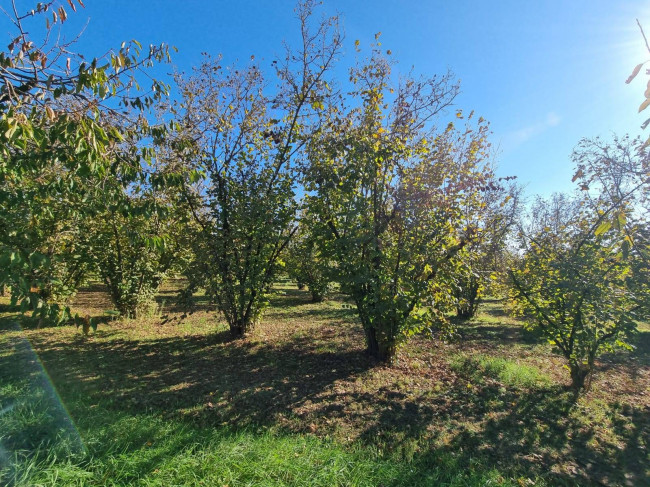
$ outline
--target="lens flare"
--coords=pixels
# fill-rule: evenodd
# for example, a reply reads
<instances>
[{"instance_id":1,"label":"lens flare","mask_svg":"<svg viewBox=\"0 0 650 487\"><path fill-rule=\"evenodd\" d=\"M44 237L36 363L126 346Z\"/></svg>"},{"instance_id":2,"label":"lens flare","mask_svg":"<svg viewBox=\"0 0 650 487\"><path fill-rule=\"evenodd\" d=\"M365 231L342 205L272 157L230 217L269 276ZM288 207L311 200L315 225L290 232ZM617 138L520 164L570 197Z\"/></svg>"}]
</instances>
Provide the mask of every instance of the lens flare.
<instances>
[{"instance_id":1,"label":"lens flare","mask_svg":"<svg viewBox=\"0 0 650 487\"><path fill-rule=\"evenodd\" d=\"M11 358L5 362L4 367L11 366L13 370L2 373L3 376L20 374L20 379L27 385L18 398L11 402L5 398L1 398L0 420L5 426L0 433L0 469L13 471L15 459L19 456L35 453L23 447L43 439L43 446L48 447L48 453L55 451L57 455L64 454L85 454L87 451L77 427L74 422L51 379L46 368L28 338L24 335L21 326L14 320L11 324L17 336L11 339ZM10 443L7 437L15 439ZM35 434L42 438L31 437ZM37 428L33 428L36 422Z\"/></svg>"}]
</instances>

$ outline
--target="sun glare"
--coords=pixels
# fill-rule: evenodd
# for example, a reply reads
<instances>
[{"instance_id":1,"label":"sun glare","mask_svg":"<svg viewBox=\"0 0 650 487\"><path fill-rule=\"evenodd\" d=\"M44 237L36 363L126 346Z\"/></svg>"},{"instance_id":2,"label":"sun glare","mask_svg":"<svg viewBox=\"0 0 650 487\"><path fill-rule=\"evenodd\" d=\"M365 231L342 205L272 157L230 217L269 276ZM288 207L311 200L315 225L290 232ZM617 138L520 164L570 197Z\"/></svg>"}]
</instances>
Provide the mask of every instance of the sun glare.
<instances>
[{"instance_id":1,"label":"sun glare","mask_svg":"<svg viewBox=\"0 0 650 487\"><path fill-rule=\"evenodd\" d=\"M612 42L612 57L617 66L612 66L612 68L616 68L620 67L626 73L631 74L635 66L650 61L650 3L643 8L635 10L631 9L625 12L617 19L611 19L611 27L610 27ZM644 65L641 70L650 68L650 65L646 66Z\"/></svg>"}]
</instances>

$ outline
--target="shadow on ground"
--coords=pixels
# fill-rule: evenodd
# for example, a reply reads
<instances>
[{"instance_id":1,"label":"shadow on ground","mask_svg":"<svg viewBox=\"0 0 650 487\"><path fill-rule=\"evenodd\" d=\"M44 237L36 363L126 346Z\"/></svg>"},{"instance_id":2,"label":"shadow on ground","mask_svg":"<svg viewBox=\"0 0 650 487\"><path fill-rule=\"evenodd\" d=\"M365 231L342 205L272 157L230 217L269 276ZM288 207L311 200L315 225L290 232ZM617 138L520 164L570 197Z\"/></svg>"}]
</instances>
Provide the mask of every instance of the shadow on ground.
<instances>
[{"instance_id":1,"label":"shadow on ground","mask_svg":"<svg viewBox=\"0 0 650 487\"><path fill-rule=\"evenodd\" d=\"M118 414L151 414L184 420L204 427L228 425L237 428L272 426L288 431L306 431L318 434L337 433L337 428L348 428L362 442L400 455L413 462L413 479L400 479L399 485L417 485L426 469L440 466L440 458L453 458L458 468L473 465L476 459L505 471L514 471L547 478L552 485L573 484L648 485L648 454L644 444L650 436L650 412L630 405L623 409L613 403L608 405L609 420L615 425L612 438L598 438L598 451L593 446L598 424L581 421L572 394L558 387L531 390L508 388L490 379L468 388L465 377L450 375L440 388L429 382L413 390L395 389L390 383L377 387L363 384L368 374L379 365L363 354L362 348L336 342L331 348L335 351L325 351L313 336L296 334L277 341L231 340L226 330L210 335L138 340L81 340L71 346L70 340L34 339L35 349L66 403L80 396ZM521 327L472 325L467 329L473 341L521 342ZM17 347L0 358L0 380L5 381L20 370L18 365L24 351ZM348 309L298 309L295 313L325 319L350 314ZM284 299L302 301L305 295L287 294ZM351 326L328 323L329 329ZM362 343L360 330L353 343Z\"/></svg>"},{"instance_id":2,"label":"shadow on ground","mask_svg":"<svg viewBox=\"0 0 650 487\"><path fill-rule=\"evenodd\" d=\"M231 339L227 330L212 335L168 338L143 341L130 341L122 339L79 342L75 348L66 342L52 343L39 347L39 356L47 366L54 382L75 380L86 393L103 403L107 403L121 410L127 409L135 412L158 409L168 414L181 414L198 421L212 424L235 423L240 425L267 424L274 421L277 415L290 412L294 405L320 392L336 381L358 373L373 365L359 350L337 353L317 351L313 342L306 337L296 337L282 346Z\"/></svg>"}]
</instances>

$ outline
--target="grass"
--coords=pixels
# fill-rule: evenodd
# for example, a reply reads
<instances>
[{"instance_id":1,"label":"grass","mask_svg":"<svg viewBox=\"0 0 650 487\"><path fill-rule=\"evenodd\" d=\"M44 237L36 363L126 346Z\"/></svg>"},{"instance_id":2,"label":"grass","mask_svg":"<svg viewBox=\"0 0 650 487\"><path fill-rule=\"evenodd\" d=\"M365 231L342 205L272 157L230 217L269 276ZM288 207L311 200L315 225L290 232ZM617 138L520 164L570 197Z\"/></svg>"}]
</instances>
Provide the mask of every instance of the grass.
<instances>
[{"instance_id":1,"label":"grass","mask_svg":"<svg viewBox=\"0 0 650 487\"><path fill-rule=\"evenodd\" d=\"M104 322L87 339L74 327L36 329L5 306L0 320L0 485L293 485L425 486L439 485L642 485L650 483L648 440L650 436L650 328L641 328L634 351L603 357L591 391L577 400L564 387L569 381L561 361L542 340L503 313L498 302L488 302L477 320L460 325L460 340L450 345L419 336L400 351L395 367L378 365L363 353L363 334L353 312L341 296L320 304L310 303L308 293L280 284L262 323L248 339L231 341L213 306L201 297L195 314L184 315L173 307L173 287L161 291L157 311L147 319ZM79 294L75 309L99 317L110 307L100 286L95 286Z\"/></svg>"},{"instance_id":2,"label":"grass","mask_svg":"<svg viewBox=\"0 0 650 487\"><path fill-rule=\"evenodd\" d=\"M480 354L473 356L467 356L460 354L451 361L450 366L456 372L468 376L473 382L483 382L485 378L495 379L499 381L504 385L526 388L532 388L538 386L548 386L552 383L550 377L542 372L537 367L519 363L510 359L498 357L493 357Z\"/></svg>"}]
</instances>

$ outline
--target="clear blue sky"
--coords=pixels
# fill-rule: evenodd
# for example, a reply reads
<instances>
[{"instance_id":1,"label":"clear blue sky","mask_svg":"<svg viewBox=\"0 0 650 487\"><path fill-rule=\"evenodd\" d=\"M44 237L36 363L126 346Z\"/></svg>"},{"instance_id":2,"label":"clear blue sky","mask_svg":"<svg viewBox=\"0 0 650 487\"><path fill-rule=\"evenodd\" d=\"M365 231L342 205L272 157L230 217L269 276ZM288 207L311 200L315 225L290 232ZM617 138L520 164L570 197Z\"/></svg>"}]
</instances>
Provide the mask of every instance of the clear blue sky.
<instances>
[{"instance_id":1,"label":"clear blue sky","mask_svg":"<svg viewBox=\"0 0 650 487\"><path fill-rule=\"evenodd\" d=\"M625 1L603 0L506 1L358 0L324 0L322 11L341 14L346 37L345 50L348 65L354 56L354 40L359 39L366 52L376 33L382 31L382 46L392 51L400 70L431 74L451 69L462 81L462 94L457 103L460 109L474 110L491 122L493 144L500 146L499 175L516 175L527 188L527 194L543 194L571 188L571 151L582 137L609 136L611 132L641 134L639 126L645 118L637 114L647 79L643 72L631 86L623 83L636 64L649 58L635 22L637 16L650 34L650 0ZM71 15L65 32L74 32L89 22L77 49L88 55L98 55L128 39L136 39L144 44L166 42L179 48L173 59L179 70L187 70L201 60L201 52L222 53L227 62L246 61L253 55L270 65L274 53L282 53L282 40L295 38L297 25L293 13L293 0L243 0L227 2L148 0L85 0L86 7ZM20 0L25 7L36 2Z\"/></svg>"}]
</instances>

